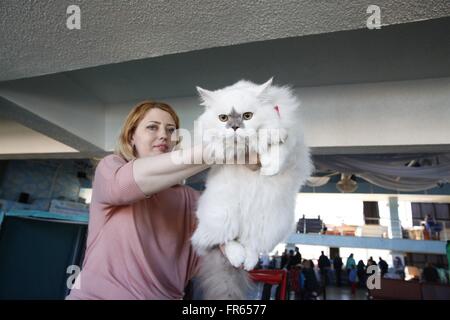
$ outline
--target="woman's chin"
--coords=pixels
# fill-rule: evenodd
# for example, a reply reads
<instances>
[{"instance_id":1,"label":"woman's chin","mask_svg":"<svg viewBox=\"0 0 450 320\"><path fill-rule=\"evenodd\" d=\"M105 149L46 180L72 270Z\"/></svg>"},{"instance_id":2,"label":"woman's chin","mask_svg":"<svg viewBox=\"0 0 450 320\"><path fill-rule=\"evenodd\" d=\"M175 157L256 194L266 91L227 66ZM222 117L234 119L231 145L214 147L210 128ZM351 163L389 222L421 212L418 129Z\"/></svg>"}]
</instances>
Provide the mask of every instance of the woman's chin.
<instances>
[{"instance_id":1,"label":"woman's chin","mask_svg":"<svg viewBox=\"0 0 450 320\"><path fill-rule=\"evenodd\" d=\"M157 148L153 148L153 149L150 153L149 155L152 156L163 154L168 152L168 150L162 150Z\"/></svg>"}]
</instances>

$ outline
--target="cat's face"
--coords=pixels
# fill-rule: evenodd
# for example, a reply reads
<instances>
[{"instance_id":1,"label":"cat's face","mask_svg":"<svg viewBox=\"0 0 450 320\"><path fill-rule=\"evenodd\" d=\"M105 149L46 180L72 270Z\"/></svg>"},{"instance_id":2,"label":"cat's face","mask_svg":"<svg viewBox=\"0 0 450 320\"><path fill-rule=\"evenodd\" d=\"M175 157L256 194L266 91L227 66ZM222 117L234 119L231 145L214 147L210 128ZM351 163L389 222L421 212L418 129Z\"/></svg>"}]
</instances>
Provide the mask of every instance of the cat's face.
<instances>
[{"instance_id":1,"label":"cat's face","mask_svg":"<svg viewBox=\"0 0 450 320\"><path fill-rule=\"evenodd\" d=\"M273 114L268 115L267 112L269 106L268 102L263 99L264 92L271 84L271 80L260 86L249 82L239 82L229 87L215 91L209 91L201 88L197 88L206 108L204 113L201 117L202 124L205 129L230 130L236 131L239 129L250 129L257 130L269 117L273 117Z\"/></svg>"}]
</instances>

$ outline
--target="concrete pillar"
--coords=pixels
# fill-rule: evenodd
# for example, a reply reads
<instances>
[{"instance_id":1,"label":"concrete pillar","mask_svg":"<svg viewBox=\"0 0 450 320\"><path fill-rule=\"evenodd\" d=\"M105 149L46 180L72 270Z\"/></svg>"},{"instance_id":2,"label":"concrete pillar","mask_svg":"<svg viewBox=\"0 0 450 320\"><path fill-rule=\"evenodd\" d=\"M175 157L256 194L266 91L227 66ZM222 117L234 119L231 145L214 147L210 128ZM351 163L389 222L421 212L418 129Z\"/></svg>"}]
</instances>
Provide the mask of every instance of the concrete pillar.
<instances>
[{"instance_id":1,"label":"concrete pillar","mask_svg":"<svg viewBox=\"0 0 450 320\"><path fill-rule=\"evenodd\" d=\"M390 221L388 232L388 237L391 238L402 238L402 234L401 223L399 219L398 206L398 197L390 197L389 199Z\"/></svg>"}]
</instances>

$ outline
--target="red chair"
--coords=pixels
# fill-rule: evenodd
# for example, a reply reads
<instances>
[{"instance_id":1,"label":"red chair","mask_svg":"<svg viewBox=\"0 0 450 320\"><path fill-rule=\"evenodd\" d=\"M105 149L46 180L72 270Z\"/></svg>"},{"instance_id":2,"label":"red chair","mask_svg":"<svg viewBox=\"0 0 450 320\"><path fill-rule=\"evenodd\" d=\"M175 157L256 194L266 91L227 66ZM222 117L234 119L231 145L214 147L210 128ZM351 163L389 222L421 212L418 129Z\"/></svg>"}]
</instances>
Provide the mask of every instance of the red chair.
<instances>
[{"instance_id":1,"label":"red chair","mask_svg":"<svg viewBox=\"0 0 450 320\"><path fill-rule=\"evenodd\" d=\"M266 284L275 285L279 285L280 290L278 300L286 300L287 282L287 270L275 270L259 269L257 270L253 270L249 272L250 277L253 281L258 282L262 282Z\"/></svg>"}]
</instances>

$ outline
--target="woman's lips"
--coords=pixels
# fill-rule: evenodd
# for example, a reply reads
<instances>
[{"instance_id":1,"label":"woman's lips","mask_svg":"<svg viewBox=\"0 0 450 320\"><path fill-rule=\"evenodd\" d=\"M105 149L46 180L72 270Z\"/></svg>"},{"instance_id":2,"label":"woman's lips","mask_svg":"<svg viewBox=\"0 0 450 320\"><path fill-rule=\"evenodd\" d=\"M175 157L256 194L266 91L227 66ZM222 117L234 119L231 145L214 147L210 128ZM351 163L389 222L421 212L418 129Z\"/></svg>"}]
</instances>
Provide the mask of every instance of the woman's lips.
<instances>
[{"instance_id":1,"label":"woman's lips","mask_svg":"<svg viewBox=\"0 0 450 320\"><path fill-rule=\"evenodd\" d=\"M154 148L156 148L161 151L164 152L168 150L168 146L166 145L158 145L153 147Z\"/></svg>"}]
</instances>

